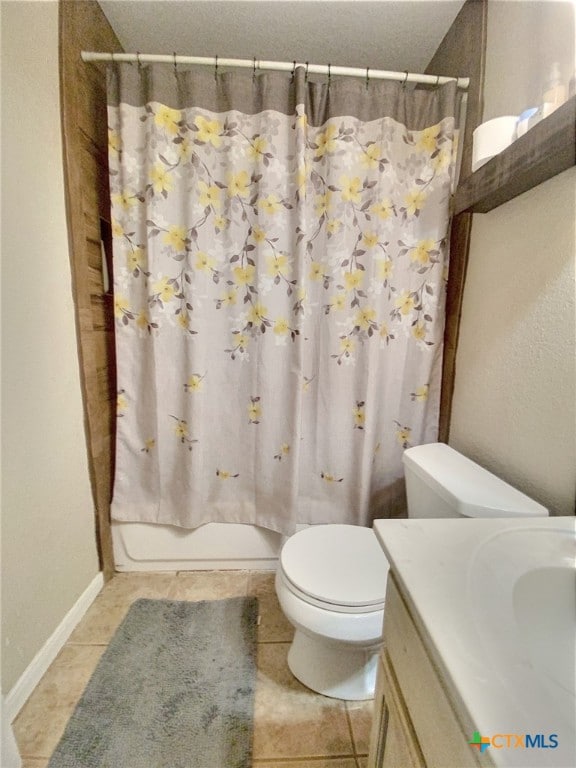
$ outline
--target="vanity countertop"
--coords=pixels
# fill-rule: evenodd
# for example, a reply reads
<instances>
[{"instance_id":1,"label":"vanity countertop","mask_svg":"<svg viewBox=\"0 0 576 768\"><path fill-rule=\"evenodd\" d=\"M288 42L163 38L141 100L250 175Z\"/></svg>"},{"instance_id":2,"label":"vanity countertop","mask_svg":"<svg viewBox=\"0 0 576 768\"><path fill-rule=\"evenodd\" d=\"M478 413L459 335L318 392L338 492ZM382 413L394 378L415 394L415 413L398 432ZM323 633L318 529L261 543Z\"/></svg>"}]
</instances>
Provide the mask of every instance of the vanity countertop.
<instances>
[{"instance_id":1,"label":"vanity countertop","mask_svg":"<svg viewBox=\"0 0 576 768\"><path fill-rule=\"evenodd\" d=\"M576 765L576 716L572 684L576 669L572 662L566 670L564 654L560 671L553 668L560 654L554 652L555 635L551 654L544 650L544 667L551 656L551 670L532 662L551 639L545 633L554 615L546 616L547 607L556 605L542 590L540 608L532 580L532 574L567 576L569 581L551 582L553 591L558 583L571 601L570 579L574 569L576 517L552 517L548 518L375 520L374 529L389 561L391 569L431 655L458 707L463 707L468 719L482 736L504 735L489 747L494 765L518 768L562 768ZM538 632L524 632L518 624L524 594L528 596L528 622L533 607ZM562 648L573 648L573 607L565 603ZM519 747L516 738L505 739L507 734L523 736L524 747ZM530 733L533 746L525 748L525 735ZM552 734L557 736L558 745L554 748ZM539 610L544 612L539 625ZM534 745L534 735L541 734Z\"/></svg>"}]
</instances>

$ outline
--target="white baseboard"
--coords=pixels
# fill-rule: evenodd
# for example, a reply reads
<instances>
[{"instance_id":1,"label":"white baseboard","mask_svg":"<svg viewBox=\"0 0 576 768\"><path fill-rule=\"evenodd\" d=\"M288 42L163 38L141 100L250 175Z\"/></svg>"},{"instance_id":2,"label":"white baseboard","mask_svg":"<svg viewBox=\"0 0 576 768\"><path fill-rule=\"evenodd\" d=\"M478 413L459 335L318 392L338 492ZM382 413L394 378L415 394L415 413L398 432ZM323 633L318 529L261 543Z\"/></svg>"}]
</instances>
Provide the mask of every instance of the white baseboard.
<instances>
[{"instance_id":1,"label":"white baseboard","mask_svg":"<svg viewBox=\"0 0 576 768\"><path fill-rule=\"evenodd\" d=\"M18 681L4 699L5 720L10 723L14 720L18 713L69 637L103 587L104 581L101 571L96 576L69 611L26 669Z\"/></svg>"}]
</instances>

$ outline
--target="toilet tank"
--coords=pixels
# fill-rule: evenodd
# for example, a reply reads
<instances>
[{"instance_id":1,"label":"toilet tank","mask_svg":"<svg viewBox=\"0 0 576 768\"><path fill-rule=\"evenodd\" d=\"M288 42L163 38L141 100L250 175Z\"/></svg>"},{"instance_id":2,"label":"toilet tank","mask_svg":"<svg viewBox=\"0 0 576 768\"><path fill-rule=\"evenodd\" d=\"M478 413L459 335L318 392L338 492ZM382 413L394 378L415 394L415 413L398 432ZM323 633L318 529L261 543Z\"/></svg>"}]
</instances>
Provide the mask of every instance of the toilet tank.
<instances>
[{"instance_id":1,"label":"toilet tank","mask_svg":"<svg viewBox=\"0 0 576 768\"><path fill-rule=\"evenodd\" d=\"M408 448L403 454L409 517L420 518L472 517L540 517L549 515L547 509L442 442Z\"/></svg>"}]
</instances>

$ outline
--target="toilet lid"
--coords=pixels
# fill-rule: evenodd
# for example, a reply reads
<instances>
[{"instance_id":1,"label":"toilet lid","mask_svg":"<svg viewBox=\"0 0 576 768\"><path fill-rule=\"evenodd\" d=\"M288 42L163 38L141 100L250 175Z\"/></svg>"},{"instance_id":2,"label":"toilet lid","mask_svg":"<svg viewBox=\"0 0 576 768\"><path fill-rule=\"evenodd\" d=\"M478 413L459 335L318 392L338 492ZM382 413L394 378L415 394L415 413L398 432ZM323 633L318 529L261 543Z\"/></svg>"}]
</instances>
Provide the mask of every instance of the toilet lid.
<instances>
[{"instance_id":1,"label":"toilet lid","mask_svg":"<svg viewBox=\"0 0 576 768\"><path fill-rule=\"evenodd\" d=\"M372 606L376 608L384 603L387 575L389 565L372 529L350 525L331 524L311 526L290 537L284 545L280 556L281 566L286 577L301 592L321 601L335 605L354 607Z\"/></svg>"}]
</instances>

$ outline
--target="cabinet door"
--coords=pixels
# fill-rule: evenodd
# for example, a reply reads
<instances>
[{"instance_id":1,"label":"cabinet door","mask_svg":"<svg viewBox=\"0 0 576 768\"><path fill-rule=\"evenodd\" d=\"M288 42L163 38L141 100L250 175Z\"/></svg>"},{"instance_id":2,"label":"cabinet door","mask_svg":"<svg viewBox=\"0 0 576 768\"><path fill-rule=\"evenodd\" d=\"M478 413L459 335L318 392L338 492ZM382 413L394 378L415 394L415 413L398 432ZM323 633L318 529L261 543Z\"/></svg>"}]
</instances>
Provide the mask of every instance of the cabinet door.
<instances>
[{"instance_id":1,"label":"cabinet door","mask_svg":"<svg viewBox=\"0 0 576 768\"><path fill-rule=\"evenodd\" d=\"M379 665L374 720L368 764L369 768L426 768L422 754L395 680L393 673L384 652Z\"/></svg>"}]
</instances>

